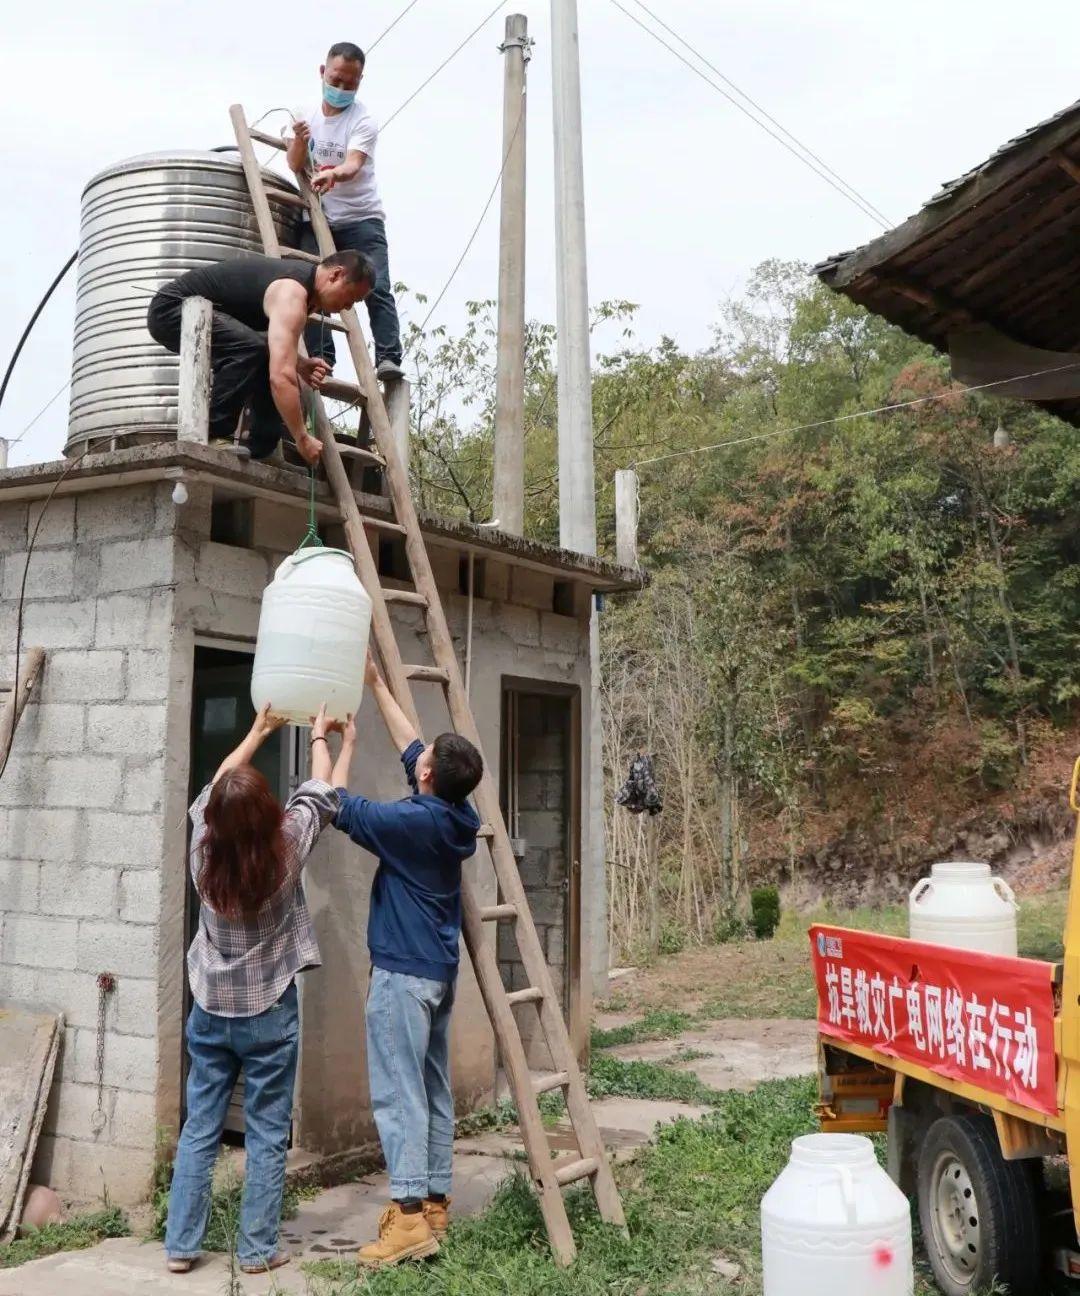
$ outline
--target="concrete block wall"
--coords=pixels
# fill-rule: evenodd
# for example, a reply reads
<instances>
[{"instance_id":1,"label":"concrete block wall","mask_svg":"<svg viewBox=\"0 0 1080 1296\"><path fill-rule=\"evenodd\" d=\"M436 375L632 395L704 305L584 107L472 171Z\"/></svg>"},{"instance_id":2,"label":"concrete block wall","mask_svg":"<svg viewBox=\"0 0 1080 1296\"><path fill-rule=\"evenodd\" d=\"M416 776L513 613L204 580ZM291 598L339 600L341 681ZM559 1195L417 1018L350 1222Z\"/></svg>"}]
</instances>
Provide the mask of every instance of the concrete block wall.
<instances>
[{"instance_id":1,"label":"concrete block wall","mask_svg":"<svg viewBox=\"0 0 1080 1296\"><path fill-rule=\"evenodd\" d=\"M518 733L518 830L527 847L519 864L519 871L556 992L566 1010L566 922L569 878L567 777L568 745L568 705L566 697L519 694L517 701ZM498 952L504 985L513 991L529 984L510 925L499 925ZM551 1057L540 1031L536 1011L525 1005L515 1009L531 1066L547 1069Z\"/></svg>"},{"instance_id":2,"label":"concrete block wall","mask_svg":"<svg viewBox=\"0 0 1080 1296\"><path fill-rule=\"evenodd\" d=\"M16 732L8 768L0 787L0 999L65 1014L63 1046L33 1176L72 1196L130 1202L144 1198L151 1174L156 1128L158 929L164 835L165 727L175 585L190 574L184 554L175 552L170 483L105 489L52 500L41 522L27 574L22 643L46 649L45 672ZM12 677L17 602L30 536L42 507L39 502L0 502L0 674ZM106 998L103 1070L99 1078L97 1061L98 977L101 971L115 974L116 990ZM96 1134L90 1121L98 1106L99 1079L105 1127Z\"/></svg>"}]
</instances>

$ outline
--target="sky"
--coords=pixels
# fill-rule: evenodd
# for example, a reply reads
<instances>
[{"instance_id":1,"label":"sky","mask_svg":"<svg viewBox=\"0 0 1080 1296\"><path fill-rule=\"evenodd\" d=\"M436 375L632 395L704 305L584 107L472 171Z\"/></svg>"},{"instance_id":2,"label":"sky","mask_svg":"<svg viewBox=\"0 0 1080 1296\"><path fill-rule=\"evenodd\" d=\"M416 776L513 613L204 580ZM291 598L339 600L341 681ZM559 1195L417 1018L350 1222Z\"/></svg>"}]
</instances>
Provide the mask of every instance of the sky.
<instances>
[{"instance_id":1,"label":"sky","mask_svg":"<svg viewBox=\"0 0 1080 1296\"><path fill-rule=\"evenodd\" d=\"M239 100L252 120L271 107L317 101L319 64L329 43L346 38L367 47L404 7L407 0L372 0L362 5L259 3L52 0L13 11L0 52L0 102L6 122L0 363L4 366L40 296L78 242L80 195L89 178L123 158L153 150L209 147L231 141L228 106ZM649 0L649 7L896 223L913 213L941 184L985 159L1002 142L1077 99L1080 7L1049 0L947 0ZM635 333L643 345L666 334L691 351L709 345L721 302L739 292L755 265L772 256L813 262L873 238L880 227L793 158L607 0L578 0L590 299L626 298L639 304ZM509 1L381 135L376 156L394 277L433 298L451 274L501 165L502 34L505 13L524 12L536 43L528 74L527 315L554 320L553 158L548 0ZM371 54L360 97L385 120L491 10L494 0L419 0ZM15 440L69 375L76 271L72 270L47 307L22 354L0 413L0 436ZM465 301L497 295L498 199L432 323L461 324ZM58 457L66 435L67 394L59 396L11 451L11 465ZM620 1L654 27L632 0Z\"/></svg>"}]
</instances>

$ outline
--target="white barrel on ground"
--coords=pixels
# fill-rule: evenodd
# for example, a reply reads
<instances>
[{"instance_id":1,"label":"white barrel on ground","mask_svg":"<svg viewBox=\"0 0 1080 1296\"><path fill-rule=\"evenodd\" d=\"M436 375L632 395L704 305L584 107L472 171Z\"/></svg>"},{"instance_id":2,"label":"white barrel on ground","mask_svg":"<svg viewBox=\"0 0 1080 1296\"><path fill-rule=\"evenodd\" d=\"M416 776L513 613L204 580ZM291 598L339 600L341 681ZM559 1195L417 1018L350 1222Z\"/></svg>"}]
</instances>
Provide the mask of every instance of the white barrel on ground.
<instances>
[{"instance_id":1,"label":"white barrel on ground","mask_svg":"<svg viewBox=\"0 0 1080 1296\"><path fill-rule=\"evenodd\" d=\"M332 548L305 548L284 559L263 595L251 684L252 703L257 711L269 702L273 713L297 724L307 724L324 703L329 717L341 721L358 709L361 700L371 616L371 600L356 575L351 554Z\"/></svg>"},{"instance_id":2,"label":"white barrel on ground","mask_svg":"<svg viewBox=\"0 0 1080 1296\"><path fill-rule=\"evenodd\" d=\"M921 879L912 890L909 899L909 935L912 940L1012 957L1017 957L1017 903L1011 888L1001 879L992 875L989 863L948 861L932 865L930 877Z\"/></svg>"},{"instance_id":3,"label":"white barrel on ground","mask_svg":"<svg viewBox=\"0 0 1080 1296\"><path fill-rule=\"evenodd\" d=\"M813 1134L793 1141L789 1162L761 1201L761 1217L764 1296L912 1296L914 1286L910 1208L907 1199L878 1163L869 1138L846 1134Z\"/></svg>"}]
</instances>

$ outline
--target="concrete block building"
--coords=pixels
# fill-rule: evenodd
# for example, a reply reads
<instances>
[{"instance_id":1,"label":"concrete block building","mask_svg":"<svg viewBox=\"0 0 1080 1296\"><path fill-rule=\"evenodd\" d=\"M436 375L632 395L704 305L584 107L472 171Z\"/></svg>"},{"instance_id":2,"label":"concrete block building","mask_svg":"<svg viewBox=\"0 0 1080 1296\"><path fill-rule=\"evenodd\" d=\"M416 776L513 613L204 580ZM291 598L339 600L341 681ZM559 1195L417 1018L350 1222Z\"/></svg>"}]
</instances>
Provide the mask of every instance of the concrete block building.
<instances>
[{"instance_id":1,"label":"concrete block building","mask_svg":"<svg viewBox=\"0 0 1080 1296\"><path fill-rule=\"evenodd\" d=\"M263 587L306 530L307 477L284 466L240 463L227 452L196 443L167 440L90 454L76 464L44 463L0 472L0 679L13 678L16 642L45 649L45 670L18 727L0 790L0 1001L64 1013L65 1037L33 1176L72 1196L129 1203L147 1195L158 1142L172 1139L183 1117L183 1026L189 1001L184 960L197 912L186 863L187 805L251 722L250 669ZM497 776L525 885L576 1046L584 1054L593 976L607 971L603 842L590 830L599 753L591 749L590 613L595 593L636 587L638 575L591 558L443 519L423 517L425 536L467 677L486 758ZM330 828L307 866L306 885L324 964L301 979L302 1040L293 1125L294 1146L330 1155L371 1141L362 1016L368 973L365 927L374 860ZM499 1065L492 1030L464 954L453 1045L454 1084L462 1111L490 1099ZM359 719L362 738L351 781L355 790L386 799L406 793L402 772L372 704L365 700ZM410 586L384 498L357 492L385 585ZM306 775L307 736L289 727L261 752L262 768L283 796ZM424 627L417 609L393 607L405 660L426 662ZM440 689L420 684L416 695L427 734L448 727ZM524 985L512 941L492 930L507 987ZM483 903L499 899L484 852L469 863ZM328 487L321 485L317 501L325 543L338 542ZM527 1030L536 1008L517 1006L534 1065L546 1063L542 1042ZM115 989L99 990L99 974L111 973ZM239 1105L229 1125L242 1137Z\"/></svg>"}]
</instances>

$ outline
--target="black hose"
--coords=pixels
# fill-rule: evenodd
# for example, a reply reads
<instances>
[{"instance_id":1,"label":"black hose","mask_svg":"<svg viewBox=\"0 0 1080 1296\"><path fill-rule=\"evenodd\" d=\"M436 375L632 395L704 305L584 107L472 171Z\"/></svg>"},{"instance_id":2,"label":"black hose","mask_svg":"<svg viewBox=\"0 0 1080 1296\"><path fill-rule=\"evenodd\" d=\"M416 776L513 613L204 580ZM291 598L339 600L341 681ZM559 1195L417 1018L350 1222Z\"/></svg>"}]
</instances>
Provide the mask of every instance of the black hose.
<instances>
[{"instance_id":1,"label":"black hose","mask_svg":"<svg viewBox=\"0 0 1080 1296\"><path fill-rule=\"evenodd\" d=\"M36 307L21 335L9 362L0 387L0 407L17 361L33 327L45 306L56 288L78 258L78 251L76 250L58 273Z\"/></svg>"}]
</instances>

